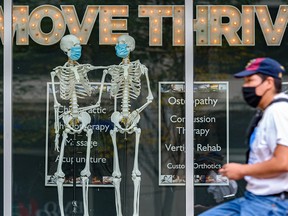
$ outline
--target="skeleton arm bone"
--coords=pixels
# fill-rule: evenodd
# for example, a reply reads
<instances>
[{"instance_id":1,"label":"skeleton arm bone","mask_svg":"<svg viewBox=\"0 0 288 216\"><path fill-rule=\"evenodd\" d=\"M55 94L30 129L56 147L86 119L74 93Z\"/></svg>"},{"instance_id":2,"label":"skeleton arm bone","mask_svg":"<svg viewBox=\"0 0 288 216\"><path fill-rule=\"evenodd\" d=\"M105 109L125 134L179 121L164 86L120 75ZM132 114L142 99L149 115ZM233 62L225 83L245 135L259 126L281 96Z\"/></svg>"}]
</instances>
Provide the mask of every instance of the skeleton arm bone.
<instances>
[{"instance_id":1,"label":"skeleton arm bone","mask_svg":"<svg viewBox=\"0 0 288 216\"><path fill-rule=\"evenodd\" d=\"M100 107L101 100L102 96L103 90L105 79L105 78L107 74L108 73L106 69L105 69L102 76L100 88L99 94L99 98L96 104L94 105L79 109L82 111L85 111L90 110L95 108Z\"/></svg>"},{"instance_id":2,"label":"skeleton arm bone","mask_svg":"<svg viewBox=\"0 0 288 216\"><path fill-rule=\"evenodd\" d=\"M55 79L54 79L56 75L57 71L56 69L56 72L51 72L52 88L53 96L54 100L54 104L55 120L54 124L55 134L55 150L59 152L59 123L59 109L61 105L58 101L56 96L55 83Z\"/></svg>"},{"instance_id":3,"label":"skeleton arm bone","mask_svg":"<svg viewBox=\"0 0 288 216\"><path fill-rule=\"evenodd\" d=\"M102 69L107 69L107 66L94 66L90 64L84 64L83 66L88 69L88 73L89 72L93 70Z\"/></svg>"},{"instance_id":4,"label":"skeleton arm bone","mask_svg":"<svg viewBox=\"0 0 288 216\"><path fill-rule=\"evenodd\" d=\"M138 113L142 112L152 101L153 99L153 95L150 87L150 83L148 74L148 70L146 66L141 64L140 67L140 68L142 72L143 73L144 73L146 78L148 91L148 96L146 97L147 101L145 104L140 107L141 108L136 109Z\"/></svg>"},{"instance_id":5,"label":"skeleton arm bone","mask_svg":"<svg viewBox=\"0 0 288 216\"><path fill-rule=\"evenodd\" d=\"M103 72L103 75L102 76L100 89L98 101L97 101L96 105L100 106L101 101L102 97L103 90L104 86L105 78L108 72L108 71L106 68Z\"/></svg>"}]
</instances>

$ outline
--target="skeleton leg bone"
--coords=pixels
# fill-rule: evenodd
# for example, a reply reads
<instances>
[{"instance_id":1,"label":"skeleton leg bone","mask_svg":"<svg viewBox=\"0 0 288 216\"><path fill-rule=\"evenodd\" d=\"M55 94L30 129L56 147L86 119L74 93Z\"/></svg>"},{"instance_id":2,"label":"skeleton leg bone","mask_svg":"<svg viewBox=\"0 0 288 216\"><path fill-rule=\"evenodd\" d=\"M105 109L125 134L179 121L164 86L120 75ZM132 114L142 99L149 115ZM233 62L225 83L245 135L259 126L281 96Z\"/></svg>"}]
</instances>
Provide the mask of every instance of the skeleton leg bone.
<instances>
[{"instance_id":1,"label":"skeleton leg bone","mask_svg":"<svg viewBox=\"0 0 288 216\"><path fill-rule=\"evenodd\" d=\"M113 165L113 171L112 175L113 179L113 184L115 188L115 198L116 210L117 216L122 216L121 202L120 189L121 177L121 173L119 165L119 161L117 145L116 140L116 134L118 131L115 127L114 129L110 131L111 138L112 138L114 154Z\"/></svg>"},{"instance_id":2,"label":"skeleton leg bone","mask_svg":"<svg viewBox=\"0 0 288 216\"><path fill-rule=\"evenodd\" d=\"M62 170L62 165L63 161L64 151L65 146L68 135L69 130L66 129L63 133L63 138L62 140L60 154L58 163L57 170L54 175L56 178L57 187L58 193L58 199L60 210L61 216L64 216L63 198L63 184L65 175L63 171Z\"/></svg>"},{"instance_id":3,"label":"skeleton leg bone","mask_svg":"<svg viewBox=\"0 0 288 216\"><path fill-rule=\"evenodd\" d=\"M91 143L92 129L88 129L86 135L88 139L87 142L86 158L85 167L81 172L80 174L81 176L83 198L84 212L84 216L89 216L88 205L88 188L89 176L91 175L90 168L90 159Z\"/></svg>"},{"instance_id":4,"label":"skeleton leg bone","mask_svg":"<svg viewBox=\"0 0 288 216\"><path fill-rule=\"evenodd\" d=\"M140 192L141 174L138 167L138 160L139 144L141 132L141 129L139 128L135 128L135 138L136 136L135 143L135 151L134 164L132 174L132 178L134 185L134 194L133 207L134 211L133 212L133 216L139 216L139 204Z\"/></svg>"}]
</instances>

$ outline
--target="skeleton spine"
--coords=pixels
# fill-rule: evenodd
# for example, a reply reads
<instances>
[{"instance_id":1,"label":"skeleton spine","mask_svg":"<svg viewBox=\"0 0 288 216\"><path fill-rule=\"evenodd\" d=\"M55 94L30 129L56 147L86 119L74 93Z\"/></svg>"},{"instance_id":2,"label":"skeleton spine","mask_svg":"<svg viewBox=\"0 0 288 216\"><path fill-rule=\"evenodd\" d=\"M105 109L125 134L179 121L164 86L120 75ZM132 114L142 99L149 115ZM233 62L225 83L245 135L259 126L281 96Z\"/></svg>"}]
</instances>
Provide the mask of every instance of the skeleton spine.
<instances>
[{"instance_id":1,"label":"skeleton spine","mask_svg":"<svg viewBox=\"0 0 288 216\"><path fill-rule=\"evenodd\" d=\"M129 106L130 102L129 91L129 85L128 80L125 80L124 85L123 95L122 102L122 111L123 117L128 117L130 109Z\"/></svg>"},{"instance_id":2,"label":"skeleton spine","mask_svg":"<svg viewBox=\"0 0 288 216\"><path fill-rule=\"evenodd\" d=\"M79 110L78 111L78 106L79 106L77 102L77 97L75 89L74 89L72 93L72 96L70 102L70 107L71 113L73 118L78 118Z\"/></svg>"}]
</instances>

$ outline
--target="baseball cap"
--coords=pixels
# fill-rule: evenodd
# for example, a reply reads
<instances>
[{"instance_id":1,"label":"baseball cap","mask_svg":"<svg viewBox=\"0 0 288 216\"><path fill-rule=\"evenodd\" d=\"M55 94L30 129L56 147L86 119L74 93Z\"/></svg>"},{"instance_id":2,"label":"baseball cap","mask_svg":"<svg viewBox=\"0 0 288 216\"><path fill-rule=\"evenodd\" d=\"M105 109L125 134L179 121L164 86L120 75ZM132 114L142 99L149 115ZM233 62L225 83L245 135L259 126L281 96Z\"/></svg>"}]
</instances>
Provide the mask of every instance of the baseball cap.
<instances>
[{"instance_id":1,"label":"baseball cap","mask_svg":"<svg viewBox=\"0 0 288 216\"><path fill-rule=\"evenodd\" d=\"M271 58L266 57L264 58L257 58L253 59L249 62L245 68L245 70L238 73L234 74L234 77L239 78L240 78L252 75L258 73L259 73L270 76L276 78L281 79L282 77L282 73L285 72L285 68L278 62L275 60Z\"/></svg>"}]
</instances>

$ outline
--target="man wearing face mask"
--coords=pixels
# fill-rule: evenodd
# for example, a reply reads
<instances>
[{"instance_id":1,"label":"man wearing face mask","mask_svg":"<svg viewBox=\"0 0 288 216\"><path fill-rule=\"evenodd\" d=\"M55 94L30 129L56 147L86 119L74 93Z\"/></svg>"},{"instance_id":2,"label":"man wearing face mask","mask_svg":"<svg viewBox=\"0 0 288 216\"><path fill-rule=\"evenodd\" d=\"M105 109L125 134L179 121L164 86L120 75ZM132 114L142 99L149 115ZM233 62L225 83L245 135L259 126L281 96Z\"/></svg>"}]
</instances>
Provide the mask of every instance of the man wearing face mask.
<instances>
[{"instance_id":1,"label":"man wearing face mask","mask_svg":"<svg viewBox=\"0 0 288 216\"><path fill-rule=\"evenodd\" d=\"M243 78L244 82L242 89L243 96L247 104L262 111L262 115L258 115L257 119L250 131L248 139L249 147L247 164L232 163L226 164L219 170L220 174L234 180L238 180L244 178L247 182L245 196L222 204L205 212L200 216L223 216L227 215L256 216L276 215L283 216L288 214L288 95L281 93L282 73L286 71L278 62L270 58L256 58L249 62L244 71L235 74L235 78Z\"/></svg>"}]
</instances>

